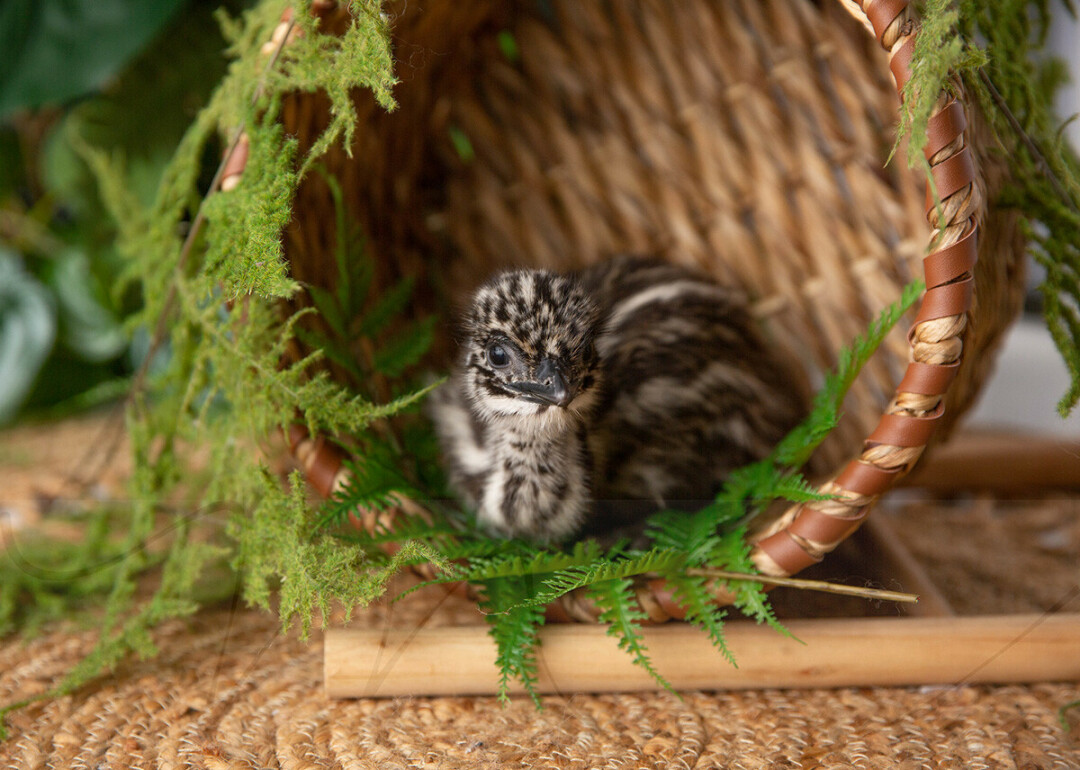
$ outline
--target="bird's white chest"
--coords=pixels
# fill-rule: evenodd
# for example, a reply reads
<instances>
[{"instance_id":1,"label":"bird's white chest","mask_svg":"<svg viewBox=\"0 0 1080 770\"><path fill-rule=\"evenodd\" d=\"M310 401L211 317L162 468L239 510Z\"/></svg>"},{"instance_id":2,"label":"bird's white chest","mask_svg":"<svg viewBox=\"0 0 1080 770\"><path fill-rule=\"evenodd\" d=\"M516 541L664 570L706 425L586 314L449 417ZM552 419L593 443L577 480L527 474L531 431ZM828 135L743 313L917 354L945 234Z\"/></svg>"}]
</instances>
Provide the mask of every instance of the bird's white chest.
<instances>
[{"instance_id":1,"label":"bird's white chest","mask_svg":"<svg viewBox=\"0 0 1080 770\"><path fill-rule=\"evenodd\" d=\"M500 530L517 532L533 530L555 536L571 532L580 522L588 497L588 480L587 456L576 425L572 420L563 420L559 424L549 421L542 426L533 421L520 421L515 425L488 425L489 474L477 509L481 523Z\"/></svg>"}]
</instances>

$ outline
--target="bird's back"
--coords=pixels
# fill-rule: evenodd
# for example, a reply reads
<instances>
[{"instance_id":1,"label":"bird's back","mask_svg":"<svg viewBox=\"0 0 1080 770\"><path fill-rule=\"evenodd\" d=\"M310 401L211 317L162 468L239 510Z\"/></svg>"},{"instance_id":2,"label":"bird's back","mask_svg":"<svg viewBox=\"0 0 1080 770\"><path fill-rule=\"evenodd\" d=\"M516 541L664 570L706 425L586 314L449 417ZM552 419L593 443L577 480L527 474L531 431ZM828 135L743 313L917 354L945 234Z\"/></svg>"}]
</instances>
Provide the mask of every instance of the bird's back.
<instances>
[{"instance_id":1,"label":"bird's back","mask_svg":"<svg viewBox=\"0 0 1080 770\"><path fill-rule=\"evenodd\" d=\"M589 435L594 462L593 491L597 512L590 522L593 531L624 524L661 506L690 509L712 499L730 470L763 457L807 411L807 390L799 370L777 354L757 327L740 295L686 268L652 259L621 257L592 266L579 274L583 285L601 306L601 330L596 341L602 384Z\"/></svg>"}]
</instances>

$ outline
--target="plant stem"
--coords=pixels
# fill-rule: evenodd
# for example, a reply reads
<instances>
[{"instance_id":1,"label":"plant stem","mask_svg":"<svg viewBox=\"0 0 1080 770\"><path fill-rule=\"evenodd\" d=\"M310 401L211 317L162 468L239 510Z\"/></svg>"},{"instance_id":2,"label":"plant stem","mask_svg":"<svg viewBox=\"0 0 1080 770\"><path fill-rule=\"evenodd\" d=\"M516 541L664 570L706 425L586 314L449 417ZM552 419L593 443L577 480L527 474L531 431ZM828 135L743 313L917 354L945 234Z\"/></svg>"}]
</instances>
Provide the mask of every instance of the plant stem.
<instances>
[{"instance_id":1,"label":"plant stem","mask_svg":"<svg viewBox=\"0 0 1080 770\"><path fill-rule=\"evenodd\" d=\"M742 580L793 588L853 596L870 599L894 601L904 603L917 603L919 596L912 594L864 587L850 586L823 581L785 577L776 577L759 574L733 572L709 568L691 568L686 570L687 574L727 580Z\"/></svg>"}]
</instances>

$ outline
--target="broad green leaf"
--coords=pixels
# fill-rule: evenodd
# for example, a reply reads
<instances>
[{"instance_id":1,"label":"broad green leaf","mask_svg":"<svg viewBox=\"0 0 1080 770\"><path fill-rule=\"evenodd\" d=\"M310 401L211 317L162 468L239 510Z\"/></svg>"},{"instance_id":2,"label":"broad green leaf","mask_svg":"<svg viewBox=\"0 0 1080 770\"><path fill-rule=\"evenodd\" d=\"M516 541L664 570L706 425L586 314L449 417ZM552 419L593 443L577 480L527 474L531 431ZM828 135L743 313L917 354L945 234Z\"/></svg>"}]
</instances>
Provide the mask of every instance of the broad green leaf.
<instances>
[{"instance_id":1,"label":"broad green leaf","mask_svg":"<svg viewBox=\"0 0 1080 770\"><path fill-rule=\"evenodd\" d=\"M184 4L184 0L6 0L0 7L0 51L4 51L0 66L0 118L22 107L32 108L65 101L100 88L131 58L153 39Z\"/></svg>"},{"instance_id":2,"label":"broad green leaf","mask_svg":"<svg viewBox=\"0 0 1080 770\"><path fill-rule=\"evenodd\" d=\"M56 334L56 314L52 298L47 289L24 270L17 255L0 247L0 425L11 418L27 395L41 367L52 349Z\"/></svg>"}]
</instances>

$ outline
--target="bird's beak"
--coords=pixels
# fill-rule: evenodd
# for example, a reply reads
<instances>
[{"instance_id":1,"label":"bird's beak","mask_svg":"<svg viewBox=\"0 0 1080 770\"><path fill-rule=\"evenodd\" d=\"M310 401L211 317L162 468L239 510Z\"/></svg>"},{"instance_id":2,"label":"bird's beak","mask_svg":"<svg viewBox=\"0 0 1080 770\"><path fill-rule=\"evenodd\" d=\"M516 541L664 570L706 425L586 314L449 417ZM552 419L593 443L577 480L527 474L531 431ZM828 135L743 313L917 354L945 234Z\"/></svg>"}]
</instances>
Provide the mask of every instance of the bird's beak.
<instances>
[{"instance_id":1,"label":"bird's beak","mask_svg":"<svg viewBox=\"0 0 1080 770\"><path fill-rule=\"evenodd\" d=\"M528 400L538 403L557 406L565 408L576 396L576 389L569 387L556 366L550 359L543 359L536 373L536 381L514 383L509 386Z\"/></svg>"}]
</instances>

